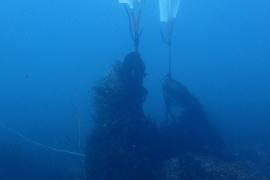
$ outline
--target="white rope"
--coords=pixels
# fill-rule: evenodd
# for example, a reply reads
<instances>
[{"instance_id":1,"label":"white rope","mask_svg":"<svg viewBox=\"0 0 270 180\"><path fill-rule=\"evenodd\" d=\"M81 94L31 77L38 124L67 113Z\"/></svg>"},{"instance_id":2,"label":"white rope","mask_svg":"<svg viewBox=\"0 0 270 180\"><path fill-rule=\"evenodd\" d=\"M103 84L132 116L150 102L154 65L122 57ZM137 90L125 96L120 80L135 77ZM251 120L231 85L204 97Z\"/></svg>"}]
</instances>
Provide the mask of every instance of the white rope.
<instances>
[{"instance_id":1,"label":"white rope","mask_svg":"<svg viewBox=\"0 0 270 180\"><path fill-rule=\"evenodd\" d=\"M3 124L0 123L0 127L7 130L8 131L13 134L20 138L26 142L40 147L46 149L50 150L51 151L62 153L68 154L70 155L77 156L83 158L87 157L86 156L85 154L77 152L73 152L68 150L56 148L51 146L40 143L36 141L30 139L25 136L21 133L14 130L8 127Z\"/></svg>"}]
</instances>

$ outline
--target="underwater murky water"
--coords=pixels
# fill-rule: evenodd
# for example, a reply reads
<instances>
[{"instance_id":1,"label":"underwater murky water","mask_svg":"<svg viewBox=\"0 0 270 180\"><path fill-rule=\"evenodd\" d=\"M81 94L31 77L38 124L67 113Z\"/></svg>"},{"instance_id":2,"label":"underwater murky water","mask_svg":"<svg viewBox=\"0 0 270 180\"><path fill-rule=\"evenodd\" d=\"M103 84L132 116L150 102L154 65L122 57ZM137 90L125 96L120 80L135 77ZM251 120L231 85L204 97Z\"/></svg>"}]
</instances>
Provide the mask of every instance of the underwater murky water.
<instances>
[{"instance_id":1,"label":"underwater murky water","mask_svg":"<svg viewBox=\"0 0 270 180\"><path fill-rule=\"evenodd\" d=\"M268 0L247 1L210 0L200 1L184 0L134 1L122 0L116 1L54 0L0 0L0 180L30 180L35 179L80 180L108 180L129 180L226 179L270 179L270 112L270 62L270 37L269 10L270 4Z\"/></svg>"}]
</instances>

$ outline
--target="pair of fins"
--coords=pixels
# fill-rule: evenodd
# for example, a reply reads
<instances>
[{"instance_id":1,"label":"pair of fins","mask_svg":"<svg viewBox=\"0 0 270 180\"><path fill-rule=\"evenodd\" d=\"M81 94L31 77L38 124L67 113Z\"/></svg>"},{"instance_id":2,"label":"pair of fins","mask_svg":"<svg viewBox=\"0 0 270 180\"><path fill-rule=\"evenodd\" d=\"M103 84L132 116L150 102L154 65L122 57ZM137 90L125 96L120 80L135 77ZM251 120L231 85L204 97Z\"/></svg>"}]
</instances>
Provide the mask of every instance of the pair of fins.
<instances>
[{"instance_id":1,"label":"pair of fins","mask_svg":"<svg viewBox=\"0 0 270 180\"><path fill-rule=\"evenodd\" d=\"M161 22L166 23L173 21L177 16L180 6L181 0L159 0L160 14L160 20ZM125 4L132 10L136 9L138 7L142 4L144 0L119 0L120 5L121 4Z\"/></svg>"}]
</instances>

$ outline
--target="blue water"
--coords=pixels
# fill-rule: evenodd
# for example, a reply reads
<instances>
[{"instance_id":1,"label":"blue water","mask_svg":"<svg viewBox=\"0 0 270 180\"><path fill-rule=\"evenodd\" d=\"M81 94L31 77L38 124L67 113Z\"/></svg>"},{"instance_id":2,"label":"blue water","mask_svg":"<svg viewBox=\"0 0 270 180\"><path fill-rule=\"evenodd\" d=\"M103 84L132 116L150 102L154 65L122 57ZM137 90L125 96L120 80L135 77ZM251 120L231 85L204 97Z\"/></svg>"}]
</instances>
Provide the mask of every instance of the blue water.
<instances>
[{"instance_id":1,"label":"blue water","mask_svg":"<svg viewBox=\"0 0 270 180\"><path fill-rule=\"evenodd\" d=\"M112 65L117 61L122 59L133 48L129 33L127 18L122 6L116 1L101 0L97 1L89 0L66 1L60 0L0 0L0 7L0 176L0 180L63 179L71 179L80 178L83 173L84 166L83 157L60 151L56 151L36 143L60 149L83 154L88 134L92 124L92 88L100 79L108 74ZM173 40L173 77L183 83L202 103L211 117L212 122L222 135L232 151L251 149L255 152L270 154L270 60L270 1L266 0L253 1L249 0L222 0L218 1L210 0L199 1L189 0L183 0L181 6L179 15L176 19ZM158 5L157 1L147 1L144 6L142 24L143 35L141 41L140 51L146 65L147 76L144 83L149 92L145 106L145 112L158 121L162 121L164 117L164 106L161 89L161 83L168 70L167 49L160 38L160 27Z\"/></svg>"}]
</instances>

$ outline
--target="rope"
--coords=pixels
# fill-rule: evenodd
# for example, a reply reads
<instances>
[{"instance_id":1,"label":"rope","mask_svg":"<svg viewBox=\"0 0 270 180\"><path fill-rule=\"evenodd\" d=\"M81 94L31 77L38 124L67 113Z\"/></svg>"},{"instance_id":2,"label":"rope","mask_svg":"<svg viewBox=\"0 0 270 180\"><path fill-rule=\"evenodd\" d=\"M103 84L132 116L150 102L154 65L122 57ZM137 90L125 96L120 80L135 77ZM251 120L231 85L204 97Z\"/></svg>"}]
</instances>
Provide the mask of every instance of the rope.
<instances>
[{"instance_id":1,"label":"rope","mask_svg":"<svg viewBox=\"0 0 270 180\"><path fill-rule=\"evenodd\" d=\"M173 26L173 22L169 22L164 26L166 26L164 31L161 30L161 36L163 41L168 47L168 76L171 77L172 71L172 42Z\"/></svg>"},{"instance_id":2,"label":"rope","mask_svg":"<svg viewBox=\"0 0 270 180\"><path fill-rule=\"evenodd\" d=\"M124 8L126 13L128 17L129 27L130 33L132 40L134 40L133 29L132 21L132 17L131 16L127 5L124 5Z\"/></svg>"},{"instance_id":3,"label":"rope","mask_svg":"<svg viewBox=\"0 0 270 180\"><path fill-rule=\"evenodd\" d=\"M0 123L0 127L3 129L5 129L12 134L13 134L26 142L30 144L35 145L42 148L52 151L66 154L79 157L84 158L86 157L86 155L82 153L70 151L65 149L62 149L58 148L43 144L39 142L33 140L25 136L21 133L10 128Z\"/></svg>"},{"instance_id":4,"label":"rope","mask_svg":"<svg viewBox=\"0 0 270 180\"><path fill-rule=\"evenodd\" d=\"M170 79L172 75L172 47L171 43L168 44L169 54L169 66L168 75Z\"/></svg>"},{"instance_id":5,"label":"rope","mask_svg":"<svg viewBox=\"0 0 270 180\"><path fill-rule=\"evenodd\" d=\"M126 5L124 5L124 8L128 18L129 26L130 35L133 41L135 52L138 52L140 41L141 34L139 26L140 25L141 15L141 9L139 9L138 14L137 13L133 12L130 12L129 7ZM136 14L137 14L137 16L135 15Z\"/></svg>"}]
</instances>

